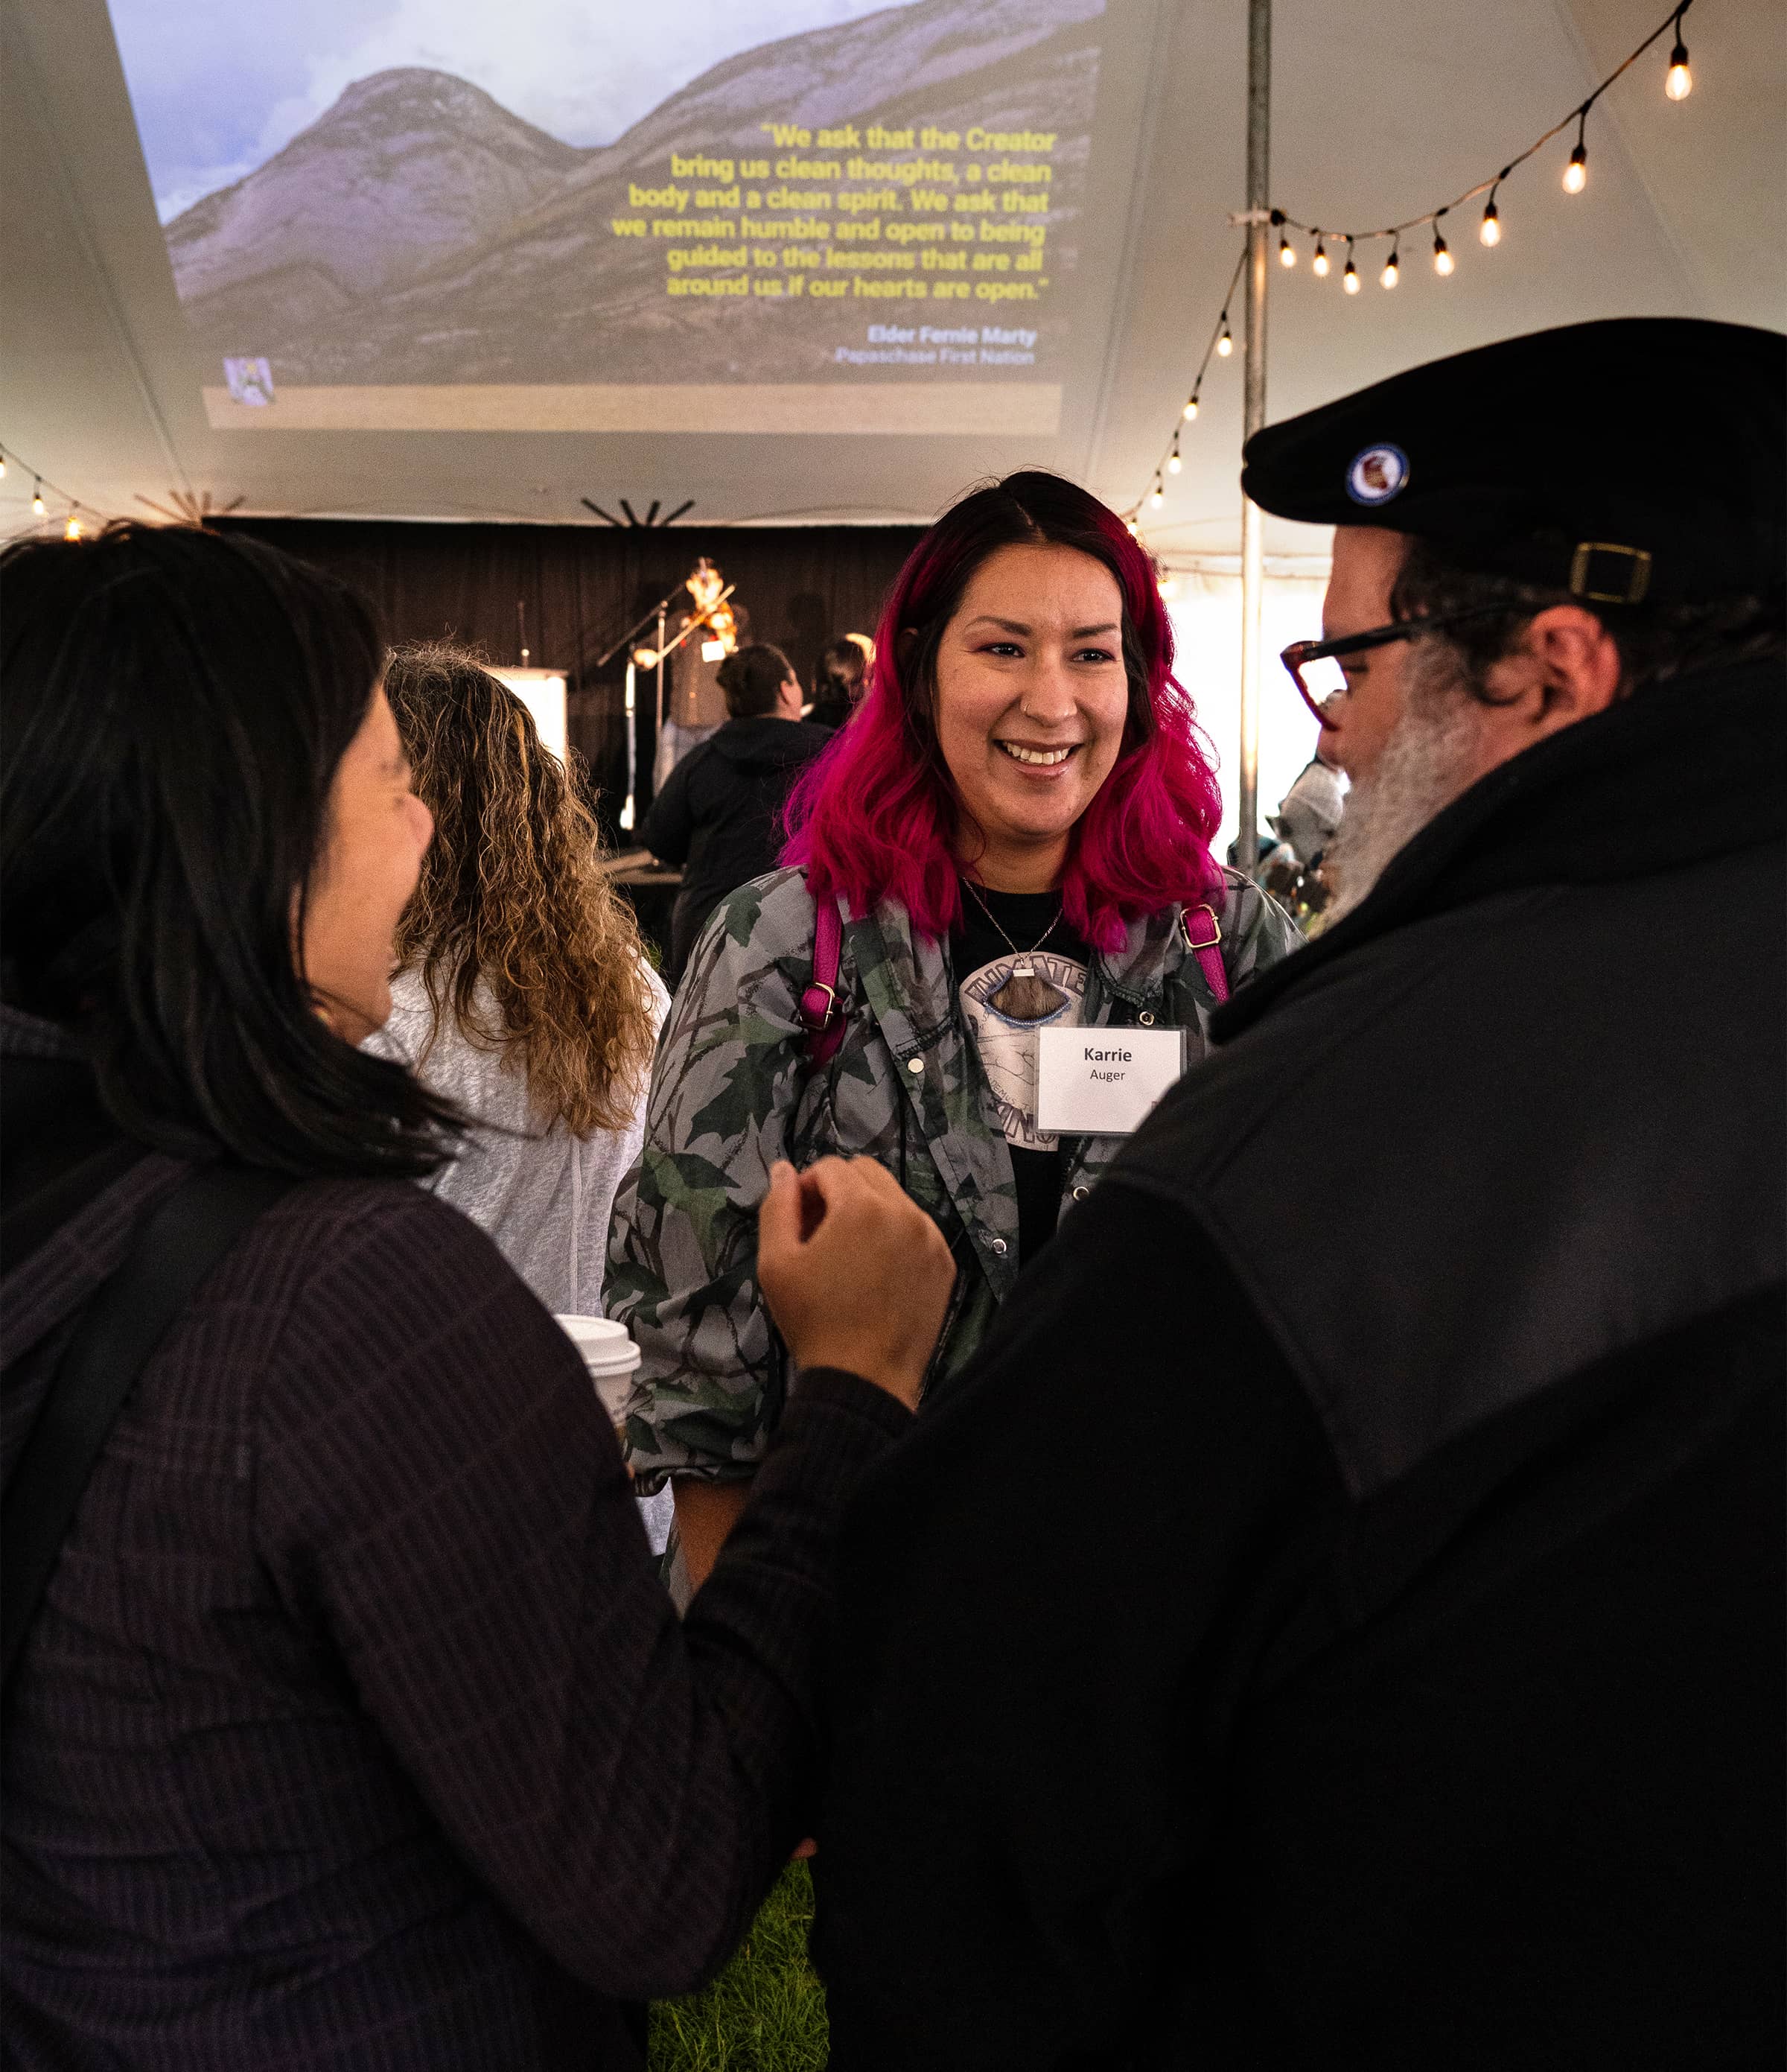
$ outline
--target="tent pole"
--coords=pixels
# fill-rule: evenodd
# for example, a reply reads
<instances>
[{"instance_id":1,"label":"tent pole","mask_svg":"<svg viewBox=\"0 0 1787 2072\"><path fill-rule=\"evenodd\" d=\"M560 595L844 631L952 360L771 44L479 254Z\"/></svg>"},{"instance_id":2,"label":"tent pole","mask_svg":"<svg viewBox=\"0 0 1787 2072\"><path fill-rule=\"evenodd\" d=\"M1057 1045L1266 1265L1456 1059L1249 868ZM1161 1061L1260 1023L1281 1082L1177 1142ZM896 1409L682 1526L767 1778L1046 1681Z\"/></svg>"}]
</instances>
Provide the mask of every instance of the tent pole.
<instances>
[{"instance_id":1,"label":"tent pole","mask_svg":"<svg viewBox=\"0 0 1787 2072\"><path fill-rule=\"evenodd\" d=\"M1249 438L1264 425L1266 411L1266 326L1268 264L1271 0L1249 0L1247 171L1248 250L1246 271L1244 390L1244 434ZM1258 506L1243 497L1242 549L1243 615L1239 775L1236 853L1239 866L1251 878L1257 870L1259 818L1258 763L1263 664L1263 516Z\"/></svg>"}]
</instances>

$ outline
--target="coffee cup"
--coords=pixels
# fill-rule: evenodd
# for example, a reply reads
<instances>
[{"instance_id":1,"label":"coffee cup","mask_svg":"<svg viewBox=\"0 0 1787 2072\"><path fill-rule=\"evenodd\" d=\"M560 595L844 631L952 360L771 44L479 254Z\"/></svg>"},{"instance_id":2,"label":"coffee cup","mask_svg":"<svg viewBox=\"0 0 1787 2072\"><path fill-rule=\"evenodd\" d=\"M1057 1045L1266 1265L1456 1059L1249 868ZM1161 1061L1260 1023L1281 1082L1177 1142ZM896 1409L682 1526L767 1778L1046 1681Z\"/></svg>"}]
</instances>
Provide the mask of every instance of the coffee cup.
<instances>
[{"instance_id":1,"label":"coffee cup","mask_svg":"<svg viewBox=\"0 0 1787 2072\"><path fill-rule=\"evenodd\" d=\"M614 1320L581 1315L558 1314L554 1318L577 1349L606 1412L618 1431L624 1422L625 1408L641 1358L639 1349L632 1341L624 1325Z\"/></svg>"}]
</instances>

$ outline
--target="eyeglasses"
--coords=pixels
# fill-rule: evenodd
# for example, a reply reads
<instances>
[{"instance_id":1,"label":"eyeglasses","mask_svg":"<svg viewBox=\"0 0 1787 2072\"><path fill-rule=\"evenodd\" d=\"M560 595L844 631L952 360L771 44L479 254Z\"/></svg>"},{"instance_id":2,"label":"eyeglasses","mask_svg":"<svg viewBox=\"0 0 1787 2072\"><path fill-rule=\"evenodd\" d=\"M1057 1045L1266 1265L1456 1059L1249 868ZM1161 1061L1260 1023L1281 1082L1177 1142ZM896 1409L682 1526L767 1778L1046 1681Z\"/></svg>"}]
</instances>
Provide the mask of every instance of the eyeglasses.
<instances>
[{"instance_id":1,"label":"eyeglasses","mask_svg":"<svg viewBox=\"0 0 1787 2072\"><path fill-rule=\"evenodd\" d=\"M1500 603L1462 609L1455 612L1404 620L1330 642L1296 642L1281 652L1281 660L1307 706L1320 723L1327 724L1324 708L1329 698L1349 689L1340 659L1436 631L1463 621L1496 614L1507 615L1514 607Z\"/></svg>"}]
</instances>

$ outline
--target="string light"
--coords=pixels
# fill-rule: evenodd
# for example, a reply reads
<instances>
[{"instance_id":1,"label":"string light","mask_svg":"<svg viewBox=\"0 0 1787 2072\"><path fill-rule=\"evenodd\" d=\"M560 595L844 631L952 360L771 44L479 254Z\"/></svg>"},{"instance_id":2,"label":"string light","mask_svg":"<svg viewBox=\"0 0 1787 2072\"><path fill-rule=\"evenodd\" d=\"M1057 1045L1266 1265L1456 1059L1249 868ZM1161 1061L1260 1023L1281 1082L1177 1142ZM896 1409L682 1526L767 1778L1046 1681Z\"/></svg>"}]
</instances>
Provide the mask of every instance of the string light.
<instances>
[{"instance_id":1,"label":"string light","mask_svg":"<svg viewBox=\"0 0 1787 2072\"><path fill-rule=\"evenodd\" d=\"M1275 208L1235 216L1232 221L1278 228L1280 265L1290 271L1298 262L1289 232L1305 232L1313 240L1309 270L1317 280L1325 280L1334 265L1328 240L1345 246L1341 285L1346 294L1357 296L1362 286L1354 255L1357 242L1390 241L1390 254L1378 278L1386 290L1400 282L1400 236L1431 226L1434 273L1448 279L1456 272L1456 260L1440 225L1445 215L1486 195L1477 232L1484 248L1494 249L1502 241L1499 191L1512 174L1575 123L1577 134L1563 176L1566 191L1580 194L1587 185L1586 120L1603 94L1673 27L1664 91L1670 100L1685 100L1693 89L1682 25L1695 0L1678 0L1665 18L1590 94L1499 171L1439 206L1379 228L1352 231L1328 230ZM1245 249L1238 259L1217 326L1182 409L1181 422L1190 422L1198 416L1201 384L1212 357L1230 358L1235 349L1227 307L1237 292L1248 254ZM1176 426L1169 447L1154 470L1151 494L1138 500L1126 523L1139 537L1137 520L1143 502L1156 509L1163 502L1164 474L1180 472L1179 433Z\"/></svg>"},{"instance_id":2,"label":"string light","mask_svg":"<svg viewBox=\"0 0 1787 2072\"><path fill-rule=\"evenodd\" d=\"M1245 245L1238 254L1222 303L1181 410L1181 421L1174 427L1168 447L1154 469L1150 491L1127 513L1124 520L1132 536L1140 536L1138 520L1144 505L1157 511L1165 503L1165 475L1180 475L1184 467L1180 435L1184 424L1194 421L1199 415L1202 384L1214 357L1233 353L1233 339L1228 310L1240 286L1248 255Z\"/></svg>"},{"instance_id":3,"label":"string light","mask_svg":"<svg viewBox=\"0 0 1787 2072\"><path fill-rule=\"evenodd\" d=\"M1666 91L1671 98L1684 98L1692 89L1682 33L1683 19L1695 0L1678 0L1670 13L1589 95L1491 178L1482 180L1443 204L1399 222L1355 232L1326 231L1275 208L1268 212L1270 223L1281 228L1281 247L1289 230L1307 231L1316 244L1311 270L1320 278L1328 272L1326 238L1345 239L1351 265L1353 244L1382 239L1393 241L1391 261L1379 278L1389 286L1388 273L1400 271L1394 242L1400 235L1436 224L1442 216L1487 193L1478 234L1487 248L1501 241L1498 190L1515 171L1575 121L1578 132L1564 175L1565 190L1574 195L1587 187L1586 118L1602 95L1648 51L1674 28ZM1436 270L1444 278L1456 270L1456 264L1443 234L1435 230ZM1357 292L1343 271L1343 286Z\"/></svg>"},{"instance_id":4,"label":"string light","mask_svg":"<svg viewBox=\"0 0 1787 2072\"><path fill-rule=\"evenodd\" d=\"M1586 152L1584 137L1588 109L1586 104L1580 114L1578 138L1563 176L1562 185L1565 193L1574 195L1583 191L1587 183Z\"/></svg>"},{"instance_id":5,"label":"string light","mask_svg":"<svg viewBox=\"0 0 1787 2072\"><path fill-rule=\"evenodd\" d=\"M33 480L29 508L33 516L40 520L47 516L51 502L65 507L64 537L75 541L86 536L92 524L104 522L103 516L92 512L36 470L15 450L0 450L0 479L6 477L9 464Z\"/></svg>"},{"instance_id":6,"label":"string light","mask_svg":"<svg viewBox=\"0 0 1787 2072\"><path fill-rule=\"evenodd\" d=\"M1686 7L1678 10L1674 19L1674 39L1670 56L1665 88L1666 97L1675 102L1686 99L1691 92L1693 84L1687 50L1681 35L1681 18Z\"/></svg>"}]
</instances>

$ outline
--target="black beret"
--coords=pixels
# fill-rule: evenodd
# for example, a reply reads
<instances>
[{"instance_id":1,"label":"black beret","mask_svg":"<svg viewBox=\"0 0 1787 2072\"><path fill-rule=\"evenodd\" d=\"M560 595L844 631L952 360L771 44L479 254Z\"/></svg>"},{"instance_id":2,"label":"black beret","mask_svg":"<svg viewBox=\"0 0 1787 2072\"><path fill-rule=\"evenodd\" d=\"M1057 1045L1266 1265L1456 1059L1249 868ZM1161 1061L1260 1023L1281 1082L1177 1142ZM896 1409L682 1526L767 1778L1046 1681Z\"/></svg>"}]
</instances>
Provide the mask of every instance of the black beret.
<instances>
[{"instance_id":1,"label":"black beret","mask_svg":"<svg viewBox=\"0 0 1787 2072\"><path fill-rule=\"evenodd\" d=\"M1776 588L1787 555L1787 337L1761 329L1695 319L1645 318L1584 323L1518 337L1424 364L1255 434L1244 448L1243 491L1267 512L1316 524L1376 525L1432 540L1469 569L1567 589L1606 602L1678 602Z\"/></svg>"}]
</instances>

